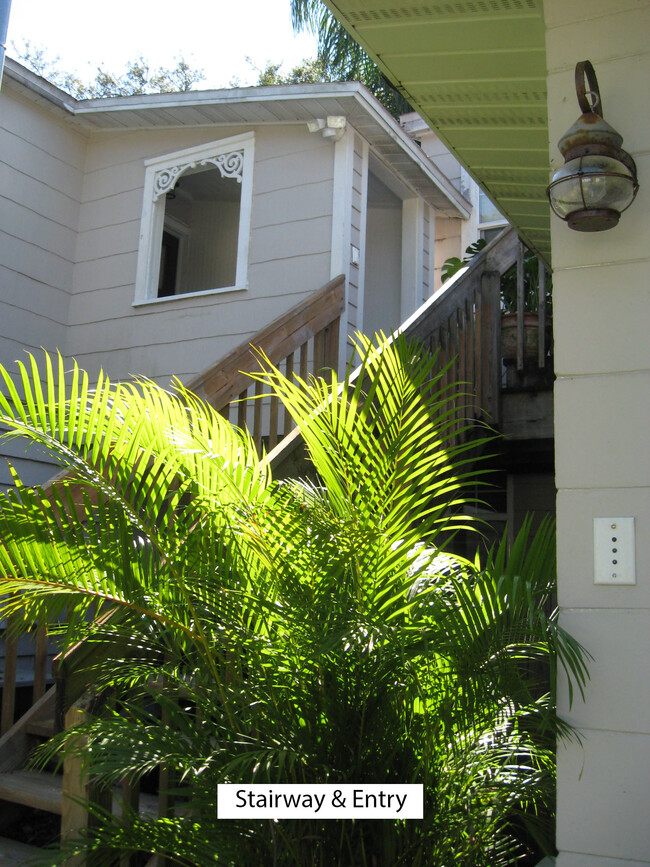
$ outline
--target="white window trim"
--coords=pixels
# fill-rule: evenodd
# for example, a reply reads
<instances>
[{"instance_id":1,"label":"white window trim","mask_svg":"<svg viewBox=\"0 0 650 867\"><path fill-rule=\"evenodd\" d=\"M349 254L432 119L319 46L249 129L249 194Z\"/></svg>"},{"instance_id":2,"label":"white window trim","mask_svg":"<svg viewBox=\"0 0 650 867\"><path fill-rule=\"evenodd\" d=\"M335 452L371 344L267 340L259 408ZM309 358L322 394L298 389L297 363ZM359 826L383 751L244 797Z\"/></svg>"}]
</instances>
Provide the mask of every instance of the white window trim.
<instances>
[{"instance_id":1,"label":"white window trim","mask_svg":"<svg viewBox=\"0 0 650 867\"><path fill-rule=\"evenodd\" d=\"M483 230L488 230L498 228L504 228L509 225L508 221L504 218L498 220L482 222L478 223L478 229L482 231Z\"/></svg>"},{"instance_id":2,"label":"white window trim","mask_svg":"<svg viewBox=\"0 0 650 867\"><path fill-rule=\"evenodd\" d=\"M141 229L136 274L134 305L163 300L167 301L247 289L248 259L252 202L254 153L254 133L250 132L230 137L146 160ZM241 177L241 195L235 285L170 296L162 300L157 297L158 275L165 208L165 194L185 171L198 165L217 165L224 176ZM218 162L219 157L227 157ZM236 155L241 154L241 161Z\"/></svg>"}]
</instances>

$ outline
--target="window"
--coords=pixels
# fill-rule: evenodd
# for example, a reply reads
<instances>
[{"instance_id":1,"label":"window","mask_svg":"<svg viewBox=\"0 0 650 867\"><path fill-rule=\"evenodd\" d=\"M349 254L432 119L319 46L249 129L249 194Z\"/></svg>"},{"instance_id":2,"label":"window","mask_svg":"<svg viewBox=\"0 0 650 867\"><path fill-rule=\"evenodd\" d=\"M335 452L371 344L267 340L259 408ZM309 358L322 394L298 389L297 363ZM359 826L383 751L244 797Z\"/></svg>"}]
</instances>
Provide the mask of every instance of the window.
<instances>
[{"instance_id":1,"label":"window","mask_svg":"<svg viewBox=\"0 0 650 867\"><path fill-rule=\"evenodd\" d=\"M479 234L481 238L485 239L488 243L502 231L508 224L504 217L503 217L485 193L479 188L479 211L478 224Z\"/></svg>"},{"instance_id":2,"label":"window","mask_svg":"<svg viewBox=\"0 0 650 867\"><path fill-rule=\"evenodd\" d=\"M149 160L146 165L141 239L137 267L135 302L143 303L158 299L246 288L251 207L254 134L248 133Z\"/></svg>"}]
</instances>

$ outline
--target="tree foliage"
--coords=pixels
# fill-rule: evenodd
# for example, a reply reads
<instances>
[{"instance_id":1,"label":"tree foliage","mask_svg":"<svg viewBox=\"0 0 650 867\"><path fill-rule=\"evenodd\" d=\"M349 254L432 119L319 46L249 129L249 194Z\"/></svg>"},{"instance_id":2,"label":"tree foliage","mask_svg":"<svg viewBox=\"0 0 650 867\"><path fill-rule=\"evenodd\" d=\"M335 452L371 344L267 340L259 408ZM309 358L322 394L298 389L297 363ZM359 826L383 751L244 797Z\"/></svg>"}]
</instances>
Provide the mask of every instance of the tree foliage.
<instances>
[{"instance_id":1,"label":"tree foliage","mask_svg":"<svg viewBox=\"0 0 650 867\"><path fill-rule=\"evenodd\" d=\"M184 92L196 89L196 85L204 80L205 76L202 70L192 68L188 62L181 56L175 59L175 66L153 68L143 56L128 62L123 72L110 71L98 65L93 81L85 82L76 74L62 71L60 57L49 57L45 48L34 46L27 40L20 46L12 45L19 60L35 72L78 99L95 98L171 92Z\"/></svg>"},{"instance_id":2,"label":"tree foliage","mask_svg":"<svg viewBox=\"0 0 650 867\"><path fill-rule=\"evenodd\" d=\"M315 83L329 82L334 80L324 63L318 58L305 58L285 74L279 73L283 63L276 63L269 60L262 69L255 67L251 60L247 58L259 74L258 85L281 85Z\"/></svg>"},{"instance_id":3,"label":"tree foliage","mask_svg":"<svg viewBox=\"0 0 650 867\"><path fill-rule=\"evenodd\" d=\"M69 472L47 491L27 488L15 476L15 487L0 499L0 616L19 617L24 629L45 619L69 646L82 639L101 652L102 662L84 672L90 689L99 697L90 721L51 742L40 761L80 749L95 779L108 786L124 778L144 779L162 764L171 772L179 813L168 819L110 815L96 808L97 826L51 859L58 864L74 849L93 851L93 865L114 864L115 853L150 852L168 856L177 864L276 865L504 865L514 863L532 839L547 850L552 844L542 820L551 814L554 799L555 695L545 687L550 669L561 663L581 689L586 675L580 648L544 611L554 588L554 539L548 524L531 540L526 527L510 550L504 541L482 564L444 553L441 540L468 524L462 492L472 455L456 438L457 415L448 408L452 390L420 347L401 341L377 346L360 339L361 375L290 381L266 359L257 379L279 397L299 428L318 481L276 480L249 438L179 384L172 394L147 381L114 385L102 377L95 388L77 367L66 373L62 361L20 366L18 384L1 368L0 419L8 434L47 448ZM217 782L423 783L426 815L422 821L214 821Z\"/></svg>"},{"instance_id":4,"label":"tree foliage","mask_svg":"<svg viewBox=\"0 0 650 867\"><path fill-rule=\"evenodd\" d=\"M318 59L334 81L361 81L393 115L397 116L412 110L408 102L392 84L343 26L320 0L291 0L292 21L295 31L308 30L318 38Z\"/></svg>"}]
</instances>

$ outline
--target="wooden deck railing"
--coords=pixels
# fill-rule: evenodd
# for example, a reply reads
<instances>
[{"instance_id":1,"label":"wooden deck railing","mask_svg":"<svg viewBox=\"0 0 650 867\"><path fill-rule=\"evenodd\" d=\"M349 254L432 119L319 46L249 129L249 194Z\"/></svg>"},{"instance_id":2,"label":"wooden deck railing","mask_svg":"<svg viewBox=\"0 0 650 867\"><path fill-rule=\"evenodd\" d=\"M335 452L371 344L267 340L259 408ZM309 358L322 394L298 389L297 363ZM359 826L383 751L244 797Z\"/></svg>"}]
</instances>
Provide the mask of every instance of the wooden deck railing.
<instances>
[{"instance_id":1,"label":"wooden deck railing","mask_svg":"<svg viewBox=\"0 0 650 867\"><path fill-rule=\"evenodd\" d=\"M442 384L460 383L461 393L457 401L458 424L460 429L468 418L484 419L497 428L501 420L501 395L503 386L517 381L517 376L531 365L546 369L549 352L548 336L549 320L546 314L546 275L543 263L539 262L537 307L533 315L534 340L526 339L527 320L524 266L525 249L514 229L509 229L491 242L470 264L468 268L420 308L399 330L408 337L420 340L432 353L438 351L439 369L446 368ZM503 278L513 266L516 270L517 295L514 316L516 324L516 348L512 360L507 358L503 341ZM514 367L515 375L503 380L509 364ZM530 357L530 344L535 345L535 358Z\"/></svg>"},{"instance_id":2,"label":"wooden deck railing","mask_svg":"<svg viewBox=\"0 0 650 867\"><path fill-rule=\"evenodd\" d=\"M202 373L188 382L187 386L239 426L248 426L259 450L264 438L270 450L292 429L293 425L288 415L281 416L278 398L270 398L265 408L260 397L263 387L258 383L254 385L245 372L260 368L254 349L263 349L270 361L290 377L295 370L303 378L327 368L337 368L338 361L340 317L345 305L344 277L341 275L328 283L319 291L309 296Z\"/></svg>"},{"instance_id":3,"label":"wooden deck railing","mask_svg":"<svg viewBox=\"0 0 650 867\"><path fill-rule=\"evenodd\" d=\"M464 428L464 420L470 417L484 419L497 426L500 419L501 355L500 350L500 319L501 315L500 286L501 277L517 260L519 241L513 229L490 243L470 264L467 270L454 278L418 310L402 327L401 332L409 338L417 339L433 353L438 352L439 369L446 368L442 384L460 383L462 393L456 401L459 429Z\"/></svg>"}]
</instances>

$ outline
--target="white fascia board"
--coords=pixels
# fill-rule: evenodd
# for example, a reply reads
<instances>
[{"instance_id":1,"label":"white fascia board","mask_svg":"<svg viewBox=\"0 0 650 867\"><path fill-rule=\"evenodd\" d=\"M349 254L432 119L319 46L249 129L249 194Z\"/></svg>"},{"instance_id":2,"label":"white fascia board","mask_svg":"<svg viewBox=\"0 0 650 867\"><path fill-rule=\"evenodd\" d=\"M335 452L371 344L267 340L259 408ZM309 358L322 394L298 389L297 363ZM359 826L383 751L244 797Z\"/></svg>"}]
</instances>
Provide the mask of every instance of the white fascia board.
<instances>
[{"instance_id":1,"label":"white fascia board","mask_svg":"<svg viewBox=\"0 0 650 867\"><path fill-rule=\"evenodd\" d=\"M467 220L472 212L471 204L454 186L438 168L428 158L421 149L397 123L391 116L385 113L381 105L364 87L357 96L367 112L416 164L435 186L442 192L458 213L459 217Z\"/></svg>"},{"instance_id":2,"label":"white fascia board","mask_svg":"<svg viewBox=\"0 0 650 867\"><path fill-rule=\"evenodd\" d=\"M426 131L430 132L434 132L424 120L418 112L413 111L400 116L399 121L401 128L411 135Z\"/></svg>"},{"instance_id":3,"label":"white fascia board","mask_svg":"<svg viewBox=\"0 0 650 867\"><path fill-rule=\"evenodd\" d=\"M67 93L37 74L28 69L10 57L6 57L4 69L5 80L21 86L28 90L37 97L73 115L78 101Z\"/></svg>"},{"instance_id":4,"label":"white fascia board","mask_svg":"<svg viewBox=\"0 0 650 867\"><path fill-rule=\"evenodd\" d=\"M156 108L171 109L219 104L239 104L290 101L296 101L311 98L325 99L354 96L361 86L356 82L336 82L324 84L255 86L243 88L198 91L99 98L76 101L75 114L140 110Z\"/></svg>"},{"instance_id":5,"label":"white fascia board","mask_svg":"<svg viewBox=\"0 0 650 867\"><path fill-rule=\"evenodd\" d=\"M351 98L363 112L383 133L388 134L399 147L445 197L460 219L468 219L472 211L471 205L445 176L429 159L372 94L360 82L334 82L336 83L255 87L167 94L144 95L84 100L76 103L74 110L76 116L127 111L140 111L148 109L167 109L198 108L204 105L238 105L243 106L271 102L293 102L315 98L321 103L328 98L338 99ZM305 112L305 121L324 115L321 104L311 112ZM354 119L348 116L348 121L354 125ZM250 123L261 123L252 118ZM373 144L371 137L368 143Z\"/></svg>"}]
</instances>

